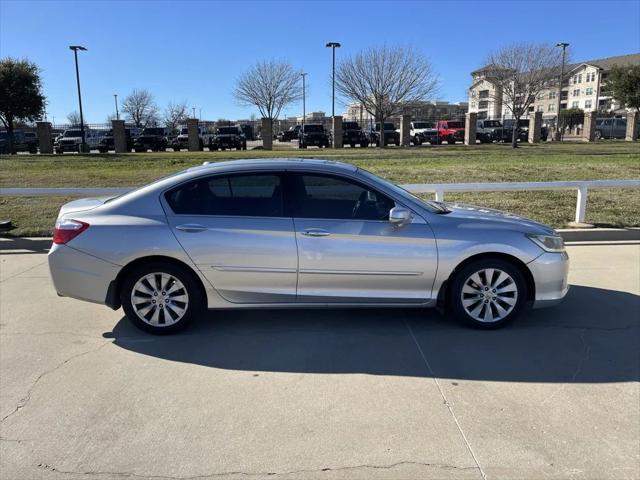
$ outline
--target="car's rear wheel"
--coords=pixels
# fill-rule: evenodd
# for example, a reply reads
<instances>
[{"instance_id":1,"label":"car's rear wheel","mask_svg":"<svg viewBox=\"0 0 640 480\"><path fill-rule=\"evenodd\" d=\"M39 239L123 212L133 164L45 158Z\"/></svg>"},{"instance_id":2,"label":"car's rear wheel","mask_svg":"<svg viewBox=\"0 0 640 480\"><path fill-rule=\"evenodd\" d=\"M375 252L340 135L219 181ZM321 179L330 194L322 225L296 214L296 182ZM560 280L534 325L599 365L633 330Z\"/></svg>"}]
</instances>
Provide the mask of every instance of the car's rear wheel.
<instances>
[{"instance_id":1,"label":"car's rear wheel","mask_svg":"<svg viewBox=\"0 0 640 480\"><path fill-rule=\"evenodd\" d=\"M201 290L193 273L184 268L170 263L154 262L140 266L129 273L123 283L121 291L121 302L127 316L135 326L153 334L166 334L173 333L186 327L202 310L204 304Z\"/></svg>"},{"instance_id":2,"label":"car's rear wheel","mask_svg":"<svg viewBox=\"0 0 640 480\"><path fill-rule=\"evenodd\" d=\"M450 292L450 305L455 316L466 323L477 328L492 329L501 327L515 319L520 313L526 301L527 295L525 279L519 269L511 263L498 259L486 259L471 263L460 270L453 279Z\"/></svg>"}]
</instances>

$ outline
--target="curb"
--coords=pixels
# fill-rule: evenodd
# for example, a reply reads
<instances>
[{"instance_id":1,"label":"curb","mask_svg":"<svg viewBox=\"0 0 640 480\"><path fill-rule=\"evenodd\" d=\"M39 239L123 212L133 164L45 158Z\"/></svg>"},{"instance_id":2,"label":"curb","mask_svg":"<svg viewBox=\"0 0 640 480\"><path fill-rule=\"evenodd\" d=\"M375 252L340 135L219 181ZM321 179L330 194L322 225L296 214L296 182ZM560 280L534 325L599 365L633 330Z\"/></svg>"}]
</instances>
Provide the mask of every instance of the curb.
<instances>
[{"instance_id":1,"label":"curb","mask_svg":"<svg viewBox=\"0 0 640 480\"><path fill-rule=\"evenodd\" d=\"M640 228L587 228L585 229L558 229L556 230L563 238L565 242L599 242L622 241L640 241Z\"/></svg>"}]
</instances>

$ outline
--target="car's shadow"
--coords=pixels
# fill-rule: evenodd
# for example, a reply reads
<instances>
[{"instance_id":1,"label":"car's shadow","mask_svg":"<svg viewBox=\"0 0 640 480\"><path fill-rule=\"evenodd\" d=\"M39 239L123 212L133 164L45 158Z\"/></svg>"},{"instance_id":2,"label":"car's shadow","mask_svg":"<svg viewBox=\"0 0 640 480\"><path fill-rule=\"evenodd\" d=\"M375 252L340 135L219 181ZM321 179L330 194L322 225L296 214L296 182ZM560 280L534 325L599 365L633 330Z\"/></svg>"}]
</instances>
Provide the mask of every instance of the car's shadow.
<instances>
[{"instance_id":1,"label":"car's shadow","mask_svg":"<svg viewBox=\"0 0 640 480\"><path fill-rule=\"evenodd\" d=\"M579 382L583 383L637 381L639 377L640 313L640 297L629 293L574 285L564 302L555 308L531 311L509 327L494 331L479 331L462 326L432 310L384 309L349 310L345 309L249 310L212 311L185 332L176 335L157 337L138 331L126 318L122 318L112 331L103 335L122 348L158 358L223 369L254 371L318 373L360 373L377 375L434 376L447 379L531 382Z\"/></svg>"}]
</instances>

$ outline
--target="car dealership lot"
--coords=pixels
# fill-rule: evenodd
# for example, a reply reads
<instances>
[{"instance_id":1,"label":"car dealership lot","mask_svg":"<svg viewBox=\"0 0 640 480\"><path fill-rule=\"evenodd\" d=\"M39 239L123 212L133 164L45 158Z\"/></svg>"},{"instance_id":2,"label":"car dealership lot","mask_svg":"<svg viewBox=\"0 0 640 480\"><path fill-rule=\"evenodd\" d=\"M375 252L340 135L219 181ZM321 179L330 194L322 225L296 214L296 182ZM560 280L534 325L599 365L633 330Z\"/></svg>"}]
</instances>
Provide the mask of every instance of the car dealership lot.
<instances>
[{"instance_id":1,"label":"car dealership lot","mask_svg":"<svg viewBox=\"0 0 640 480\"><path fill-rule=\"evenodd\" d=\"M96 478L391 478L638 478L640 466L637 447L640 440L638 344L640 340L640 248L637 243L570 246L572 291L559 307L531 312L506 330L483 332L460 327L431 310L271 310L213 312L181 335L155 338L134 329L118 311L55 296L45 263L48 240L0 240L0 456L1 479L80 478L89 474Z\"/></svg>"}]
</instances>

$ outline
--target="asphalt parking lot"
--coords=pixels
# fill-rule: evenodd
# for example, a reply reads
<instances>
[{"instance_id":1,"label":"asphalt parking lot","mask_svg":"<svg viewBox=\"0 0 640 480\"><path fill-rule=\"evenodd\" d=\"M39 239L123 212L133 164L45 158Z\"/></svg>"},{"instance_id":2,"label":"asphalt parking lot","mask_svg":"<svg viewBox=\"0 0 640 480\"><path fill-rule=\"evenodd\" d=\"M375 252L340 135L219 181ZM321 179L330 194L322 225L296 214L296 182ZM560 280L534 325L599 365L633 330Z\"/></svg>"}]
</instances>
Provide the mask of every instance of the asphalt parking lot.
<instances>
[{"instance_id":1,"label":"asphalt parking lot","mask_svg":"<svg viewBox=\"0 0 640 480\"><path fill-rule=\"evenodd\" d=\"M182 335L159 338L139 332L123 318L122 311L57 297L49 280L46 259L47 240L0 240L0 476L4 479L168 479L243 478L383 479L466 478L640 478L640 406L639 376L640 314L640 246L636 244L591 244L570 247L572 288L565 302L554 309L532 311L507 330L484 332L466 329L429 310L351 310L239 311L211 313Z\"/></svg>"}]
</instances>

